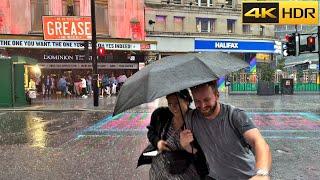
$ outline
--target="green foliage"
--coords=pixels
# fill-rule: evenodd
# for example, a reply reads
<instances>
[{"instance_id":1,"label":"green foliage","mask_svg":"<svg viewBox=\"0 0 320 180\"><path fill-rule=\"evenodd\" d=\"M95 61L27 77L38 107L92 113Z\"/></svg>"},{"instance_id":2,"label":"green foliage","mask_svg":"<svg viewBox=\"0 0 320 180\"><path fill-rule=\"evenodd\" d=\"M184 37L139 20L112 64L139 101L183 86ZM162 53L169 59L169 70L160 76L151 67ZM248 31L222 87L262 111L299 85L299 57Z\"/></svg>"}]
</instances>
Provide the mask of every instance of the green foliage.
<instances>
[{"instance_id":1,"label":"green foliage","mask_svg":"<svg viewBox=\"0 0 320 180\"><path fill-rule=\"evenodd\" d=\"M279 69L283 71L285 66L285 59L283 58L281 59L279 59L277 63L277 69Z\"/></svg>"},{"instance_id":2,"label":"green foliage","mask_svg":"<svg viewBox=\"0 0 320 180\"><path fill-rule=\"evenodd\" d=\"M258 79L270 82L274 81L273 80L274 75L275 71L273 68L271 68L269 64L262 64L258 67L260 74L260 78Z\"/></svg>"},{"instance_id":3,"label":"green foliage","mask_svg":"<svg viewBox=\"0 0 320 180\"><path fill-rule=\"evenodd\" d=\"M303 75L303 71L302 70L298 70L296 75L297 79L298 82L302 82Z\"/></svg>"}]
</instances>

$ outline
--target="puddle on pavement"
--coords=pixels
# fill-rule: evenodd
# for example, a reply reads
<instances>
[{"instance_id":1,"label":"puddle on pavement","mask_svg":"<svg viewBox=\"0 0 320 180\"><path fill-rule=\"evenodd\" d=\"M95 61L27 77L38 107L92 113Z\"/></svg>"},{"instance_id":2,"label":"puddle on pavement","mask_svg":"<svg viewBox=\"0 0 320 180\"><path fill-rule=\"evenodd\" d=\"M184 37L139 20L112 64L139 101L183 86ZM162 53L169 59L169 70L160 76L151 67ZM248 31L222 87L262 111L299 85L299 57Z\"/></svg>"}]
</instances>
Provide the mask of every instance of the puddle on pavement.
<instances>
[{"instance_id":1,"label":"puddle on pavement","mask_svg":"<svg viewBox=\"0 0 320 180\"><path fill-rule=\"evenodd\" d=\"M78 112L80 111L66 112L51 112L31 111L26 112L1 112L0 117L0 145L27 144L31 146L38 147L55 147L60 145L75 137L77 131L90 126L107 115L105 112L92 112L86 111Z\"/></svg>"}]
</instances>

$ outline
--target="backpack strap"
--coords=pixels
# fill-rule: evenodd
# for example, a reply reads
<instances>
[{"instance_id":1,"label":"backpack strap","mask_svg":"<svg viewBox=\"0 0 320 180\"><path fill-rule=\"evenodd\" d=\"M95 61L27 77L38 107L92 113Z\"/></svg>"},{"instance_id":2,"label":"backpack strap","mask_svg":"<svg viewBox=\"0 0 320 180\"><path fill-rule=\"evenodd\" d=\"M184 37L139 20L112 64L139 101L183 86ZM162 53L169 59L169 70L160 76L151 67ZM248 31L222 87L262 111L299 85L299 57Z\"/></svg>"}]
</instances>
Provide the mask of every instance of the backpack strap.
<instances>
[{"instance_id":1,"label":"backpack strap","mask_svg":"<svg viewBox=\"0 0 320 180\"><path fill-rule=\"evenodd\" d=\"M236 128L234 124L233 113L235 109L235 107L230 105L228 111L229 109L228 114L229 112L228 120L229 124L239 139L243 147L244 147L252 151L252 148L249 143L248 144L244 137L240 132L238 128Z\"/></svg>"}]
</instances>

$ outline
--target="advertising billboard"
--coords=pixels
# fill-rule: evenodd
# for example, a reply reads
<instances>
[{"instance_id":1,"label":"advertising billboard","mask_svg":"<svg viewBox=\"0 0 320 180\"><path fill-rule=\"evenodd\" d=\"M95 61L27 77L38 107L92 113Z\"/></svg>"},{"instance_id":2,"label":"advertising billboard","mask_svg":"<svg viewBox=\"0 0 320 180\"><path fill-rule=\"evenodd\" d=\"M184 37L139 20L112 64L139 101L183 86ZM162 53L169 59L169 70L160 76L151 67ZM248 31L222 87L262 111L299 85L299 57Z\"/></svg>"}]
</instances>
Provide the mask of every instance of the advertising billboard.
<instances>
[{"instance_id":1,"label":"advertising billboard","mask_svg":"<svg viewBox=\"0 0 320 180\"><path fill-rule=\"evenodd\" d=\"M69 16L44 16L42 17L43 21L43 30L44 40L78 40L83 41L92 39L91 17Z\"/></svg>"}]
</instances>

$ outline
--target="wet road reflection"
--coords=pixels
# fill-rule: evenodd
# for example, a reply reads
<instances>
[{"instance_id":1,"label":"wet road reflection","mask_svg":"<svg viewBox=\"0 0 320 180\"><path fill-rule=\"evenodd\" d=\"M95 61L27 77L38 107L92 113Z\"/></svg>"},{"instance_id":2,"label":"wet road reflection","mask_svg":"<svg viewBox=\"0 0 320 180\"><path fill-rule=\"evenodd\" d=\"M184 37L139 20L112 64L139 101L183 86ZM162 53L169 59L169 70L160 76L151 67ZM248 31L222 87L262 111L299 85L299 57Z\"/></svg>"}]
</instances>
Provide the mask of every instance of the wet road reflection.
<instances>
[{"instance_id":1,"label":"wet road reflection","mask_svg":"<svg viewBox=\"0 0 320 180\"><path fill-rule=\"evenodd\" d=\"M64 143L73 138L74 138L76 131L90 126L100 119L107 115L105 112L87 112L71 111L65 112L61 111L49 112L42 112L30 111L28 112L2 112L0 115L0 145L7 144L7 145L16 144L27 144L31 146L38 147L55 147L60 145Z\"/></svg>"}]
</instances>

